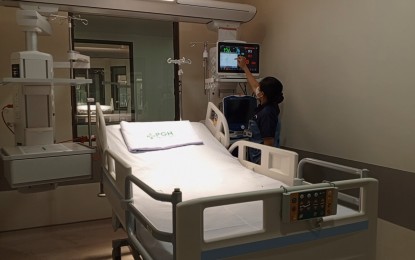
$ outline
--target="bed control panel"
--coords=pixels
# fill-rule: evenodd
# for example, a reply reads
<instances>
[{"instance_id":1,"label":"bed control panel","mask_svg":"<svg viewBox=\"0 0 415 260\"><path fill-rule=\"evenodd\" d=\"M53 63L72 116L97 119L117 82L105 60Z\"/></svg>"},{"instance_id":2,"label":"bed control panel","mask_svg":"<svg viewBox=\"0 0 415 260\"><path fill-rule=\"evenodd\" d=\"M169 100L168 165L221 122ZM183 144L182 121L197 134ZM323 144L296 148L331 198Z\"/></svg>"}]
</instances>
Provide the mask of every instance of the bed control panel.
<instances>
[{"instance_id":1,"label":"bed control panel","mask_svg":"<svg viewBox=\"0 0 415 260\"><path fill-rule=\"evenodd\" d=\"M330 188L325 188L306 190L287 192L283 194L282 209L282 218L283 222L288 223L311 219L325 217L323 216L335 215L337 212L337 188L333 187L328 187Z\"/></svg>"}]
</instances>

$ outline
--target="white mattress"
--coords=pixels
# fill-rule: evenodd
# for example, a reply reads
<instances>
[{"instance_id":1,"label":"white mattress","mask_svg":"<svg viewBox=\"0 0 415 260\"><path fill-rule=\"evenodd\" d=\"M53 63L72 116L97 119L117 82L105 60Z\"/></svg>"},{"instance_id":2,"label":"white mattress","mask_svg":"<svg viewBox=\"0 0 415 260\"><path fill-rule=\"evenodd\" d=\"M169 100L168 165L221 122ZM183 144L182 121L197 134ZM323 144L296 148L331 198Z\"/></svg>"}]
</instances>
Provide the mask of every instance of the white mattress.
<instances>
[{"instance_id":1,"label":"white mattress","mask_svg":"<svg viewBox=\"0 0 415 260\"><path fill-rule=\"evenodd\" d=\"M170 194L176 188L180 188L183 194L183 201L203 197L265 189L278 188L285 184L247 169L240 164L237 158L233 157L212 135L203 123L191 123L194 130L203 141L204 145L191 145L164 150L135 154L128 151L121 134L119 125L107 126L107 135L109 148L114 151L129 162L136 176L157 191ZM205 232L205 239L211 239L232 234L262 229L262 202L254 202L253 203L206 209ZM161 231L172 232L171 204L154 201L135 186L134 193L135 206ZM157 249L157 259L171 259L171 244L152 241L148 237L144 239ZM139 232L141 236L147 236L146 230Z\"/></svg>"},{"instance_id":2,"label":"white mattress","mask_svg":"<svg viewBox=\"0 0 415 260\"><path fill-rule=\"evenodd\" d=\"M187 200L202 197L224 194L226 194L278 187L285 184L247 169L240 164L237 158L233 157L211 134L207 128L201 123L192 122L191 124L196 133L203 141L204 145L191 145L164 150L147 152L137 154L128 152L122 136L120 133L120 125L115 125L107 126L108 147L129 162L135 175L158 192L170 193L176 188L180 188L183 193L183 200Z\"/></svg>"}]
</instances>

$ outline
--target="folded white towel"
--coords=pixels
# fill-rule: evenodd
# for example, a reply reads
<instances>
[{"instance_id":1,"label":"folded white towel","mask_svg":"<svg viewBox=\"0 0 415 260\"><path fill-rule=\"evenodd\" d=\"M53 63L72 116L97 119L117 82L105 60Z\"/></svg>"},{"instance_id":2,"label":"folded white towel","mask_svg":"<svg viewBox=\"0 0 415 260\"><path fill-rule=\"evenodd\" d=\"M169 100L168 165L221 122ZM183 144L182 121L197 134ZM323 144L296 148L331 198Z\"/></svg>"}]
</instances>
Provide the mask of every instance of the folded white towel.
<instances>
[{"instance_id":1,"label":"folded white towel","mask_svg":"<svg viewBox=\"0 0 415 260\"><path fill-rule=\"evenodd\" d=\"M151 122L128 122L122 121L120 124L123 137L129 151L134 153L138 152L159 150L188 145L197 145L204 143L194 131L189 121L173 121Z\"/></svg>"}]
</instances>

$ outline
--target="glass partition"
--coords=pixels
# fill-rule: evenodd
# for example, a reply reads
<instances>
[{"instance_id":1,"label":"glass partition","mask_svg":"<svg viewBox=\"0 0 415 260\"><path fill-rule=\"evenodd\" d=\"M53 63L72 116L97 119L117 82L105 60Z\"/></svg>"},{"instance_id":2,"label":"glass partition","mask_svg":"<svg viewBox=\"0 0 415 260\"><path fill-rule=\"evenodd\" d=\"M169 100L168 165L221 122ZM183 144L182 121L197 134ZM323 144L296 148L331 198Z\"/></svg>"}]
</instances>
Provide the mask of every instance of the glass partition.
<instances>
[{"instance_id":1,"label":"glass partition","mask_svg":"<svg viewBox=\"0 0 415 260\"><path fill-rule=\"evenodd\" d=\"M78 41L74 40L74 50L90 57L91 69L74 69L74 74L75 78L85 78L92 79L92 84L79 85L75 87L74 95L75 107L75 114L76 136L88 136L88 121L95 123L96 119L95 114L95 102L99 102L104 113L105 120L109 124L118 123L121 121L132 121L134 114L131 99L132 94L131 65L130 52L132 52L132 44L127 42L118 42L120 43L89 40L84 40ZM88 99L95 101L88 106ZM88 108L90 115L88 117Z\"/></svg>"},{"instance_id":2,"label":"glass partition","mask_svg":"<svg viewBox=\"0 0 415 260\"><path fill-rule=\"evenodd\" d=\"M147 20L91 15L81 15L88 20L88 26L74 20L74 29L73 38L75 50L91 57L91 67L88 71L81 69L74 70L75 77L87 77L92 79L94 83L84 86L78 86L73 93L73 103L77 107L75 118L77 136L84 135L87 113L77 108L85 108L87 97L93 98L106 106L107 110L105 116L108 123L117 123L121 120L134 121L159 121L174 120L176 113L175 108L174 65L167 63L167 58L174 58L174 37L173 22Z\"/></svg>"}]
</instances>

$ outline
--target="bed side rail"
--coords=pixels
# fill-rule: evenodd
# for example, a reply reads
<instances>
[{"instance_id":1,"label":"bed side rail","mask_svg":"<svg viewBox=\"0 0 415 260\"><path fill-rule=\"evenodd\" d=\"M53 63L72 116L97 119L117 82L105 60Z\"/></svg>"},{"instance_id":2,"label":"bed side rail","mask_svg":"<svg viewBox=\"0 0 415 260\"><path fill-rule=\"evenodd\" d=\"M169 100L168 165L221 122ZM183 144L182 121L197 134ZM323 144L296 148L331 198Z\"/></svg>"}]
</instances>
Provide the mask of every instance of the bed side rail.
<instances>
[{"instance_id":1,"label":"bed side rail","mask_svg":"<svg viewBox=\"0 0 415 260\"><path fill-rule=\"evenodd\" d=\"M159 193L133 175L130 175L125 178L125 192L126 226L128 237L131 244L145 259L152 259L149 253L136 237L135 222L138 221L146 228L153 237L161 241L170 242L175 246L175 239L174 235L176 231L175 229L175 225L173 225L173 232L171 233L158 230L134 205L133 200L133 185L138 186L143 191L154 199L163 202L170 202L172 205L172 215L173 223L176 223L176 205L182 201L182 192L177 187L171 194Z\"/></svg>"},{"instance_id":2,"label":"bed side rail","mask_svg":"<svg viewBox=\"0 0 415 260\"><path fill-rule=\"evenodd\" d=\"M366 169L360 169L342 165L329 162L311 158L304 158L299 162L297 170L297 178L302 179L303 179L303 175L304 165L307 164L312 164L339 171L352 174L361 178L369 177L368 176L369 171Z\"/></svg>"},{"instance_id":3,"label":"bed side rail","mask_svg":"<svg viewBox=\"0 0 415 260\"><path fill-rule=\"evenodd\" d=\"M225 258L245 254L250 254L248 259L254 259L257 251L273 250L297 243L308 242L293 238L301 234L308 237L309 241L318 239L317 232L323 230L329 230L326 232L335 235L330 231L337 227L342 233L336 235L350 240L350 236L343 235L352 232L359 235L358 231L349 231L350 225L360 226L365 233L362 239L371 238L367 245L368 254L373 255L376 239L377 203L378 181L372 178L356 179L300 186L284 187L277 189L204 198L178 203L176 225L176 253L177 259L185 260L190 259L215 259L215 253L220 252L221 257ZM332 187L333 184L340 190L354 188L363 188L364 199L360 210L345 216L335 215L292 223L284 223L281 216L282 206L282 197L285 192L302 191ZM204 212L207 208L238 203L250 202L253 201L263 201L263 228L254 232L234 235L207 241L204 238ZM277 244L281 241L291 240L290 244ZM253 244L257 247L247 246ZM373 247L368 244L373 242ZM374 259L370 257L366 259Z\"/></svg>"},{"instance_id":4,"label":"bed side rail","mask_svg":"<svg viewBox=\"0 0 415 260\"><path fill-rule=\"evenodd\" d=\"M242 165L256 172L278 180L283 182L290 186L294 185L295 178L298 160L298 154L294 152L278 148L255 143L244 140L241 140L234 143L229 147L229 151L231 152L238 148L238 158ZM255 148L261 150L261 164L252 163L248 160L247 153L247 148Z\"/></svg>"},{"instance_id":5,"label":"bed side rail","mask_svg":"<svg viewBox=\"0 0 415 260\"><path fill-rule=\"evenodd\" d=\"M356 168L351 167L333 163L316 159L310 158L303 158L298 164L296 181L297 185L306 184L311 184L311 183L304 181L303 177L304 173L304 165L309 164L316 165L321 167L331 169L340 172L346 173L358 178L364 178L369 177L369 170ZM360 207L360 198L352 196L348 194L339 192L338 198L343 201Z\"/></svg>"},{"instance_id":6,"label":"bed side rail","mask_svg":"<svg viewBox=\"0 0 415 260\"><path fill-rule=\"evenodd\" d=\"M208 104L206 116L205 120L205 124L215 138L221 142L224 147L228 148L230 144L230 140L229 129L226 118L225 117L221 111L211 102L208 103Z\"/></svg>"}]
</instances>

